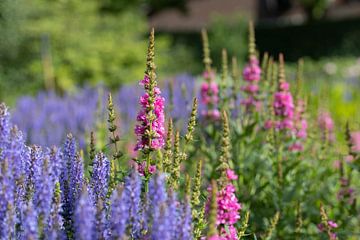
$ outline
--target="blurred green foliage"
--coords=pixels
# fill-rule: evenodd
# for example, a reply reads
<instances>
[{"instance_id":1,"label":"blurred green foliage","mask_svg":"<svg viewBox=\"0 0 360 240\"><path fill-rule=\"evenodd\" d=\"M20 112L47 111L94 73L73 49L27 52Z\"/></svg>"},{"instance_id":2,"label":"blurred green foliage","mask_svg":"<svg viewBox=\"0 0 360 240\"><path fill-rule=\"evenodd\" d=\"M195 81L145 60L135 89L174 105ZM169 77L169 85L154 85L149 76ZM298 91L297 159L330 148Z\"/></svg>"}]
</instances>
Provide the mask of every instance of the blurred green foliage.
<instances>
[{"instance_id":1,"label":"blurred green foliage","mask_svg":"<svg viewBox=\"0 0 360 240\"><path fill-rule=\"evenodd\" d=\"M80 0L2 0L0 10L1 15L0 24L1 36L0 49L1 53L0 60L0 98L8 97L9 91L12 97L25 92L33 92L44 87L44 67L49 67L41 62L41 54L51 55L54 71L54 79L60 89L72 90L76 85L84 85L85 83L93 85L101 81L111 88L115 88L124 83L137 80L142 77L145 65L145 55L147 44L146 34L148 29L144 12L132 8L116 13L110 13L102 11L103 3L97 0L87 0L86 4ZM179 62L189 62L191 58L189 53L183 47L170 48L170 37L162 36L157 39L157 51L156 62L160 69L159 75L163 76L178 70ZM41 39L49 39L47 44Z\"/></svg>"}]
</instances>

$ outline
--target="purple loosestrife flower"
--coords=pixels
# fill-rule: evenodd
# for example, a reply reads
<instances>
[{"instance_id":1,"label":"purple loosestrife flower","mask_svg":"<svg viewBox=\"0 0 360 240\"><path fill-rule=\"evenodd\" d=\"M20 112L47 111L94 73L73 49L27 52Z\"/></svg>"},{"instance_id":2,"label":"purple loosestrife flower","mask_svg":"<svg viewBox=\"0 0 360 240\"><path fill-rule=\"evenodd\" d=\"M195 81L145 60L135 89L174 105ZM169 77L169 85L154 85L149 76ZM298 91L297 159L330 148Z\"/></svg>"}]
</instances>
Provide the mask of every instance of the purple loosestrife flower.
<instances>
[{"instance_id":1,"label":"purple loosestrife flower","mask_svg":"<svg viewBox=\"0 0 360 240\"><path fill-rule=\"evenodd\" d=\"M96 239L95 236L96 236L95 231L95 224L96 220L95 218L96 210L93 203L92 202L86 187L84 187L80 197L78 201L77 201L74 218L75 232L75 239L84 240L89 240Z\"/></svg>"},{"instance_id":2,"label":"purple loosestrife flower","mask_svg":"<svg viewBox=\"0 0 360 240\"><path fill-rule=\"evenodd\" d=\"M130 232L130 236L135 239L140 237L142 233L142 221L143 215L141 199L141 183L142 185L141 179L138 173L134 171L133 171L131 175L125 178L124 191L124 193L127 199L127 203L129 210L129 221L131 228Z\"/></svg>"},{"instance_id":3,"label":"purple loosestrife flower","mask_svg":"<svg viewBox=\"0 0 360 240\"><path fill-rule=\"evenodd\" d=\"M260 107L261 107L261 103L258 99L258 95L259 89L258 82L260 81L261 77L261 69L259 65L259 61L255 55L250 55L249 60L249 62L245 67L243 71L243 77L246 82L248 84L242 87L241 86L241 90L245 92L247 95L247 97L241 101L241 104L244 105L247 112L252 111L252 109L255 109L255 111L259 111Z\"/></svg>"},{"instance_id":4,"label":"purple loosestrife flower","mask_svg":"<svg viewBox=\"0 0 360 240\"><path fill-rule=\"evenodd\" d=\"M287 130L293 133L294 131L294 112L295 108L293 100L293 96L289 90L290 89L290 85L285 79L284 59L282 54L279 54L279 61L280 62L279 69L279 78L278 91L275 93L274 98L273 106L275 115L279 119L275 123L275 128L278 130Z\"/></svg>"},{"instance_id":5,"label":"purple loosestrife flower","mask_svg":"<svg viewBox=\"0 0 360 240\"><path fill-rule=\"evenodd\" d=\"M245 106L246 112L259 111L261 107L261 101L258 100L258 96L259 88L258 83L261 78L261 69L256 54L255 35L254 30L253 23L249 21L249 61L245 67L243 71L243 77L247 84L240 89L247 95L245 99L241 100L241 104Z\"/></svg>"},{"instance_id":6,"label":"purple loosestrife flower","mask_svg":"<svg viewBox=\"0 0 360 240\"><path fill-rule=\"evenodd\" d=\"M126 232L127 223L129 218L129 205L128 207L129 202L127 200L127 196L125 196L124 190L122 186L119 186L118 188L113 191L111 198L110 226L111 232L111 238L114 239L122 239Z\"/></svg>"},{"instance_id":7,"label":"purple loosestrife flower","mask_svg":"<svg viewBox=\"0 0 360 240\"><path fill-rule=\"evenodd\" d=\"M219 120L221 114L218 109L219 95L219 89L218 85L215 80L215 74L211 67L212 61L210 57L210 51L207 33L204 29L202 31L203 51L204 57L203 61L205 66L205 69L203 73L203 77L205 81L202 83L200 92L201 100L204 109L201 112L202 116L210 120Z\"/></svg>"},{"instance_id":8,"label":"purple loosestrife flower","mask_svg":"<svg viewBox=\"0 0 360 240\"><path fill-rule=\"evenodd\" d=\"M21 224L21 228L20 239L25 240L35 240L39 238L38 233L38 221L37 217L36 208L31 204L33 203L29 202L25 209L24 218Z\"/></svg>"},{"instance_id":9,"label":"purple loosestrife flower","mask_svg":"<svg viewBox=\"0 0 360 240\"><path fill-rule=\"evenodd\" d=\"M145 93L144 95L140 97L140 103L141 109L138 114L137 117L138 124L135 127L135 133L138 138L135 150L142 150L147 152L162 148L165 143L164 139L165 135L165 130L164 123L165 119L164 112L164 105L165 99L160 95L161 93L160 89L157 86L154 58L155 53L154 50L155 45L154 36L154 30L152 30L150 34L148 51L147 58L147 70L146 68L144 79L139 82L144 87Z\"/></svg>"},{"instance_id":10,"label":"purple loosestrife flower","mask_svg":"<svg viewBox=\"0 0 360 240\"><path fill-rule=\"evenodd\" d=\"M98 153L95 157L93 162L93 166L90 183L92 189L92 193L94 198L94 202L97 204L99 200L105 201L106 196L108 192L108 188L110 175L110 163L107 157L102 153Z\"/></svg>"},{"instance_id":11,"label":"purple loosestrife flower","mask_svg":"<svg viewBox=\"0 0 360 240\"><path fill-rule=\"evenodd\" d=\"M165 119L164 114L164 104L165 100L160 94L162 93L158 87L154 87L153 92L153 97L149 94L149 77L145 75L144 79L141 82L147 92L140 98L141 109L137 116L137 121L140 123L136 125L135 129L135 133L138 137L138 141L135 150L150 149L154 150L162 148L165 142L164 141L165 132L164 123ZM151 101L150 98L153 98Z\"/></svg>"}]
</instances>

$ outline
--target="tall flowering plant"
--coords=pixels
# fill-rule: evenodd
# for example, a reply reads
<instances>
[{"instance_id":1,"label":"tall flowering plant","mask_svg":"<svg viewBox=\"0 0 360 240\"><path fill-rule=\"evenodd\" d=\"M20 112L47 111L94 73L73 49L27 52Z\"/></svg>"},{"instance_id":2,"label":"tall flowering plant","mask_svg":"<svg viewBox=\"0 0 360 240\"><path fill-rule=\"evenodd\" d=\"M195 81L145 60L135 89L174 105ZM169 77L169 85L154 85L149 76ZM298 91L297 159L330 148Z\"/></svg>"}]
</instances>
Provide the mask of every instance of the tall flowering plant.
<instances>
[{"instance_id":1,"label":"tall flowering plant","mask_svg":"<svg viewBox=\"0 0 360 240\"><path fill-rule=\"evenodd\" d=\"M247 95L243 100L242 98L241 104L244 106L247 113L254 111L259 111L261 106L261 102L258 95L259 87L258 83L261 78L261 69L259 65L259 62L256 55L256 50L254 28L251 21L249 24L249 60L243 71L243 77L246 83L247 84L240 89Z\"/></svg>"},{"instance_id":2,"label":"tall flowering plant","mask_svg":"<svg viewBox=\"0 0 360 240\"><path fill-rule=\"evenodd\" d=\"M217 229L216 231L210 230L210 232L218 232L219 235L213 233L209 235L209 239L236 240L238 239L237 231L234 225L237 223L240 218L239 212L242 207L237 198L235 192L235 187L231 181L237 179L238 177L235 173L230 167L229 162L231 161L230 146L230 132L228 118L226 112L223 112L222 118L223 122L222 144L220 158L219 157L220 163L218 169L221 175L219 179L217 184L213 184L209 191L212 192L212 198L216 198L211 200L213 206L212 207L216 206L216 219L215 224ZM218 184L219 191L214 192L213 188ZM216 201L216 203L212 202ZM214 216L211 217L215 218Z\"/></svg>"},{"instance_id":3,"label":"tall flowering plant","mask_svg":"<svg viewBox=\"0 0 360 240\"><path fill-rule=\"evenodd\" d=\"M161 92L157 85L154 58L155 53L154 50L155 45L154 36L154 31L153 28L150 34L148 51L147 56L147 70L146 68L144 79L140 81L140 85L144 86L145 94L141 96L139 101L141 108L137 116L138 123L135 127L135 133L137 137L137 142L135 148L136 151L142 151L145 157L145 161L138 162L138 171L147 178L153 172L149 170L154 168L151 164L151 154L153 151L161 149L165 143L164 136L165 138L165 130L164 123L165 125L164 107L165 99L161 96Z\"/></svg>"},{"instance_id":4,"label":"tall flowering plant","mask_svg":"<svg viewBox=\"0 0 360 240\"><path fill-rule=\"evenodd\" d=\"M274 124L277 130L285 130L294 131L294 112L295 108L292 95L290 91L290 85L285 78L284 59L282 53L279 56L279 78L278 89L274 96L274 100L273 105L275 115L277 119Z\"/></svg>"},{"instance_id":5,"label":"tall flowering plant","mask_svg":"<svg viewBox=\"0 0 360 240\"><path fill-rule=\"evenodd\" d=\"M212 61L210 57L210 52L208 38L206 30L202 30L203 47L204 61L205 69L203 73L204 82L202 82L201 87L200 93L201 97L201 101L204 106L204 108L201 113L204 118L211 120L218 120L220 117L220 113L218 109L219 97L219 87L215 80L215 74L211 67Z\"/></svg>"},{"instance_id":6,"label":"tall flowering plant","mask_svg":"<svg viewBox=\"0 0 360 240\"><path fill-rule=\"evenodd\" d=\"M298 63L297 78L297 87L295 96L295 100L294 119L294 134L296 139L295 141L289 148L290 151L303 151L304 147L303 144L307 137L307 133L308 123L305 115L306 107L306 101L300 98L300 94L302 81L302 75L303 61L301 58Z\"/></svg>"}]
</instances>

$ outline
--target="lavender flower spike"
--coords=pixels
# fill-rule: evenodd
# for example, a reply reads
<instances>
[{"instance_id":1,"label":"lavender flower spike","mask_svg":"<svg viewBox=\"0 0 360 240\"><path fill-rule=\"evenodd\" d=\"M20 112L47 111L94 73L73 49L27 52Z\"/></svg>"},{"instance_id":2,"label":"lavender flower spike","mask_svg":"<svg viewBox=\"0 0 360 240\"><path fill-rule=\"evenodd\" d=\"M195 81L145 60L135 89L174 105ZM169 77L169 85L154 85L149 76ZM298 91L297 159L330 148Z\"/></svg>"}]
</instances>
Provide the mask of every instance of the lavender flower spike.
<instances>
[{"instance_id":1,"label":"lavender flower spike","mask_svg":"<svg viewBox=\"0 0 360 240\"><path fill-rule=\"evenodd\" d=\"M129 216L128 211L129 208L127 198L124 193L124 189L123 186L119 185L117 189L115 189L111 197L111 214L110 221L111 235L113 239L122 239L122 238L125 233L126 228Z\"/></svg>"},{"instance_id":2,"label":"lavender flower spike","mask_svg":"<svg viewBox=\"0 0 360 240\"><path fill-rule=\"evenodd\" d=\"M96 211L93 203L92 202L86 187L83 187L83 190L80 198L78 202L77 201L77 206L75 210L74 220L75 228L75 239L82 240L90 240L95 239L96 234L95 233L95 217Z\"/></svg>"},{"instance_id":3,"label":"lavender flower spike","mask_svg":"<svg viewBox=\"0 0 360 240\"><path fill-rule=\"evenodd\" d=\"M130 232L131 237L136 239L140 238L142 230L142 214L141 191L141 179L138 173L134 171L133 172L133 173L125 179L124 192L125 196L127 196L128 205L129 211L129 223L131 226L131 234Z\"/></svg>"},{"instance_id":4,"label":"lavender flower spike","mask_svg":"<svg viewBox=\"0 0 360 240\"><path fill-rule=\"evenodd\" d=\"M38 227L37 214L34 207L30 201L27 206L25 211L25 215L22 224L21 222L21 226L22 230L20 239L23 240L35 240L39 238L38 233Z\"/></svg>"},{"instance_id":5,"label":"lavender flower spike","mask_svg":"<svg viewBox=\"0 0 360 240\"><path fill-rule=\"evenodd\" d=\"M108 192L110 173L110 163L107 157L102 153L98 153L95 157L94 159L93 166L93 171L91 177L90 183L93 193L94 197L94 201L96 204L100 198L103 201L105 201L106 196Z\"/></svg>"}]
</instances>

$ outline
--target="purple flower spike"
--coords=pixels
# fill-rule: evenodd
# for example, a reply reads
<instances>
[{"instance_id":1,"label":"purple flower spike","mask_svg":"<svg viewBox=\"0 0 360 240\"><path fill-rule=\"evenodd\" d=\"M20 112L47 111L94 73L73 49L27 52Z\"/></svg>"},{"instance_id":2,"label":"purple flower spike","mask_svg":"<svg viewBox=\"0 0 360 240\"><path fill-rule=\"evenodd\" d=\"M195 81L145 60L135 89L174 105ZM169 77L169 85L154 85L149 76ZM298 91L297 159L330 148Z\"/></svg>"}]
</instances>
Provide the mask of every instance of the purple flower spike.
<instances>
[{"instance_id":1,"label":"purple flower spike","mask_svg":"<svg viewBox=\"0 0 360 240\"><path fill-rule=\"evenodd\" d=\"M39 216L41 216L42 224L46 223L50 214L52 200L54 191L55 183L51 177L51 168L49 160L50 159L48 155L42 156L42 158L38 160L39 166L35 170L35 190L33 199L34 205L36 208Z\"/></svg>"},{"instance_id":2,"label":"purple flower spike","mask_svg":"<svg viewBox=\"0 0 360 240\"><path fill-rule=\"evenodd\" d=\"M15 227L15 221L14 202L14 198L15 184L12 172L7 159L5 159L1 162L0 169L0 239L8 239L14 237Z\"/></svg>"},{"instance_id":3,"label":"purple flower spike","mask_svg":"<svg viewBox=\"0 0 360 240\"><path fill-rule=\"evenodd\" d=\"M73 216L75 208L75 203L77 202L80 195L83 183L83 163L81 157L78 155L75 140L71 134L69 134L63 148L63 154L62 171L60 175L60 184L62 196L62 213L65 223L66 230L69 232L73 232Z\"/></svg>"},{"instance_id":4,"label":"purple flower spike","mask_svg":"<svg viewBox=\"0 0 360 240\"><path fill-rule=\"evenodd\" d=\"M34 207L30 201L29 203L26 207L22 224L21 223L22 230L20 239L24 240L33 239L37 239L39 238L38 233L38 225L37 214Z\"/></svg>"},{"instance_id":5,"label":"purple flower spike","mask_svg":"<svg viewBox=\"0 0 360 240\"><path fill-rule=\"evenodd\" d=\"M0 149L4 149L8 142L8 140L10 132L11 125L10 122L10 115L8 109L5 104L1 103L0 104ZM0 153L1 154L1 151ZM0 156L1 158L1 155Z\"/></svg>"},{"instance_id":6,"label":"purple flower spike","mask_svg":"<svg viewBox=\"0 0 360 240\"><path fill-rule=\"evenodd\" d=\"M131 237L136 239L140 238L140 237L142 233L142 217L143 211L142 213L141 192L141 179L138 173L134 171L130 176L126 177L124 187L124 193L126 197L127 195L127 202L129 209L129 220L131 227L131 231L130 233Z\"/></svg>"},{"instance_id":7,"label":"purple flower spike","mask_svg":"<svg viewBox=\"0 0 360 240\"><path fill-rule=\"evenodd\" d=\"M96 239L95 228L95 218L96 210L93 203L92 202L86 187L84 187L80 198L78 202L76 207L74 219L75 231L75 239L82 240L89 240Z\"/></svg>"},{"instance_id":8,"label":"purple flower spike","mask_svg":"<svg viewBox=\"0 0 360 240\"><path fill-rule=\"evenodd\" d=\"M110 223L111 233L112 238L117 239L122 239L123 235L125 235L125 232L129 216L129 210L128 212L129 207L128 205L127 196L125 196L123 186L119 187L113 193L111 197L111 212Z\"/></svg>"},{"instance_id":9,"label":"purple flower spike","mask_svg":"<svg viewBox=\"0 0 360 240\"><path fill-rule=\"evenodd\" d=\"M108 192L108 188L110 175L110 163L107 157L102 153L98 153L95 157L93 164L93 171L91 177L90 183L94 197L94 201L96 204L100 198L103 201L105 201L106 196Z\"/></svg>"},{"instance_id":10,"label":"purple flower spike","mask_svg":"<svg viewBox=\"0 0 360 240\"><path fill-rule=\"evenodd\" d=\"M184 240L188 240L192 239L192 217L191 208L188 200L184 202L183 209L181 225L178 227L181 229L181 233L179 237L176 239Z\"/></svg>"}]
</instances>

